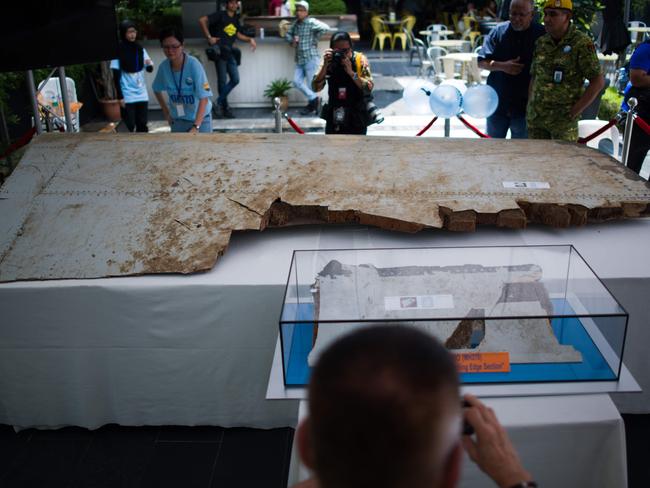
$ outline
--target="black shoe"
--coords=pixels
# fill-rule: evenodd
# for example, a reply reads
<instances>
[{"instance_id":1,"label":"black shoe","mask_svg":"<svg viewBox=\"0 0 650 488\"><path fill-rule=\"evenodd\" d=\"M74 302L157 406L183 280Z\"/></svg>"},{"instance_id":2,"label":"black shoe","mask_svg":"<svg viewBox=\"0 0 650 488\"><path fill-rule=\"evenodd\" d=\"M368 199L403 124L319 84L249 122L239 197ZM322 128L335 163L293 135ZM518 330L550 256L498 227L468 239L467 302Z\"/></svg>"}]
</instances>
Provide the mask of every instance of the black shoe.
<instances>
[{"instance_id":1,"label":"black shoe","mask_svg":"<svg viewBox=\"0 0 650 488\"><path fill-rule=\"evenodd\" d=\"M302 115L309 115L313 113L318 114L319 98L310 101L309 102L306 107L301 110L300 113Z\"/></svg>"},{"instance_id":2,"label":"black shoe","mask_svg":"<svg viewBox=\"0 0 650 488\"><path fill-rule=\"evenodd\" d=\"M220 109L219 105L216 103L214 103L211 111L213 118L216 118L214 119L220 118L221 114L219 109Z\"/></svg>"},{"instance_id":3,"label":"black shoe","mask_svg":"<svg viewBox=\"0 0 650 488\"><path fill-rule=\"evenodd\" d=\"M223 106L222 108L222 112L223 118L231 119L235 118L235 116L230 107L228 106Z\"/></svg>"}]
</instances>

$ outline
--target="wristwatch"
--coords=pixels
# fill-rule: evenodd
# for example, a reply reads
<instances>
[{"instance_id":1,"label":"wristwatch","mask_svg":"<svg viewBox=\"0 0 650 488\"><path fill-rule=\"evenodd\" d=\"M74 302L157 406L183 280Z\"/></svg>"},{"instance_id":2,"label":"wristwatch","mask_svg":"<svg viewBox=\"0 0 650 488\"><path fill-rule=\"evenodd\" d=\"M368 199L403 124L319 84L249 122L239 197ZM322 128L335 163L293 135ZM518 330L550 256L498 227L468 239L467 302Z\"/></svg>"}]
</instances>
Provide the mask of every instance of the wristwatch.
<instances>
[{"instance_id":1,"label":"wristwatch","mask_svg":"<svg viewBox=\"0 0 650 488\"><path fill-rule=\"evenodd\" d=\"M193 124L193 128L197 129L195 130L200 130L200 126L195 124Z\"/></svg>"},{"instance_id":2,"label":"wristwatch","mask_svg":"<svg viewBox=\"0 0 650 488\"><path fill-rule=\"evenodd\" d=\"M512 486L511 488L538 488L538 486L536 482L531 480L532 481L523 481Z\"/></svg>"}]
</instances>

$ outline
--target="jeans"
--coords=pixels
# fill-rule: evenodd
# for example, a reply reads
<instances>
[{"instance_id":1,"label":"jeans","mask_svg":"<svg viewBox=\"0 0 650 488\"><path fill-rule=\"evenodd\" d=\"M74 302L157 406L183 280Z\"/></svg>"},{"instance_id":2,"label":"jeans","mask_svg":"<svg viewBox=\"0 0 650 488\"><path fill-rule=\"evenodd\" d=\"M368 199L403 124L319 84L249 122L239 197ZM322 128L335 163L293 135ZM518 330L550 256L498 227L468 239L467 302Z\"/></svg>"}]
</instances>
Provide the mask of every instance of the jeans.
<instances>
[{"instance_id":1,"label":"jeans","mask_svg":"<svg viewBox=\"0 0 650 488\"><path fill-rule=\"evenodd\" d=\"M171 132L175 133L188 132L194 126L194 121L190 121L182 119L174 119L171 126ZM208 112L204 117L199 129L199 133L212 133L212 123L211 116Z\"/></svg>"},{"instance_id":2,"label":"jeans","mask_svg":"<svg viewBox=\"0 0 650 488\"><path fill-rule=\"evenodd\" d=\"M487 132L490 137L495 138L505 138L509 128L510 130L512 139L524 139L528 137L525 114L519 117L511 117L507 115L496 112L491 116L487 118Z\"/></svg>"},{"instance_id":3,"label":"jeans","mask_svg":"<svg viewBox=\"0 0 650 488\"><path fill-rule=\"evenodd\" d=\"M313 58L304 64L296 64L294 78L293 82L295 87L301 91L308 99L310 101L317 99L317 94L311 90L311 86L312 80L319 66L319 58Z\"/></svg>"},{"instance_id":4,"label":"jeans","mask_svg":"<svg viewBox=\"0 0 650 488\"><path fill-rule=\"evenodd\" d=\"M219 59L215 62L218 81L218 91L219 95L216 102L221 106L224 107L228 105L227 98L228 94L239 84L239 77L238 68L234 56L230 56L228 60ZM228 76L230 81L226 81Z\"/></svg>"}]
</instances>

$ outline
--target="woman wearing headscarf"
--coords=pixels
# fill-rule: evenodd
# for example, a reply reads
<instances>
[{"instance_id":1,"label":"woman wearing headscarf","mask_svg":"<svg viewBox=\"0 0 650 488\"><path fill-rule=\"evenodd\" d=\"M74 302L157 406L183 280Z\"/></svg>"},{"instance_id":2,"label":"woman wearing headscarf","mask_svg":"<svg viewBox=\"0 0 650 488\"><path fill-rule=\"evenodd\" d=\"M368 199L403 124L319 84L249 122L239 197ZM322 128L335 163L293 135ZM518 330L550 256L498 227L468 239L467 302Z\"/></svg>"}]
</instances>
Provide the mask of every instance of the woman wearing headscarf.
<instances>
[{"instance_id":1,"label":"woman wearing headscarf","mask_svg":"<svg viewBox=\"0 0 650 488\"><path fill-rule=\"evenodd\" d=\"M119 57L111 61L110 67L113 71L116 88L122 111L122 117L129 131L148 132L147 122L148 118L148 95L143 71L153 72L153 63L145 49L136 41L137 31L134 23L125 19L120 25L120 32Z\"/></svg>"}]
</instances>

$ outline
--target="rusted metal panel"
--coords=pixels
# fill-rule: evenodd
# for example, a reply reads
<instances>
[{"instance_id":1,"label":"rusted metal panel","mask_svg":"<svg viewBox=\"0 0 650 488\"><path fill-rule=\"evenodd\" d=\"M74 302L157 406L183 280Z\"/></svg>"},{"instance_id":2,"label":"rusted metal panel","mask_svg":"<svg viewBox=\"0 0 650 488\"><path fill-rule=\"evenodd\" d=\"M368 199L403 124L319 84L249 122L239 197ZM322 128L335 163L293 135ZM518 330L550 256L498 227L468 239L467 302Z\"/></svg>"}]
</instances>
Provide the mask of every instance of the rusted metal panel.
<instances>
[{"instance_id":1,"label":"rusted metal panel","mask_svg":"<svg viewBox=\"0 0 650 488\"><path fill-rule=\"evenodd\" d=\"M232 134L194 135L49 134L38 137L0 193L0 281L35 279L82 278L168 272L187 273L210 269L226 248L231 232L300 223L358 223L411 233L429 227L471 232L478 224L522 228L534 221L560 228L611 219L647 216L650 212L650 186L609 157L583 146L554 141L427 139L383 137ZM549 185L546 189L508 188L503 182L541 182Z\"/></svg>"}]
</instances>

